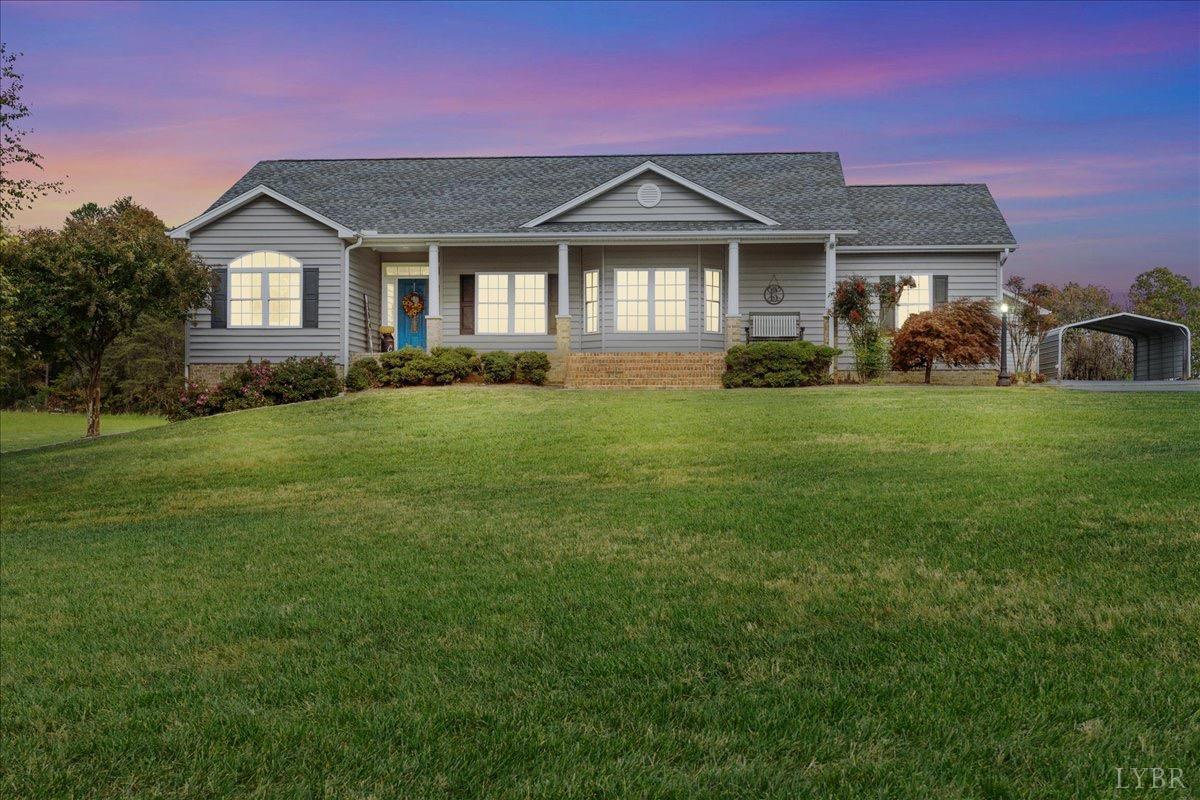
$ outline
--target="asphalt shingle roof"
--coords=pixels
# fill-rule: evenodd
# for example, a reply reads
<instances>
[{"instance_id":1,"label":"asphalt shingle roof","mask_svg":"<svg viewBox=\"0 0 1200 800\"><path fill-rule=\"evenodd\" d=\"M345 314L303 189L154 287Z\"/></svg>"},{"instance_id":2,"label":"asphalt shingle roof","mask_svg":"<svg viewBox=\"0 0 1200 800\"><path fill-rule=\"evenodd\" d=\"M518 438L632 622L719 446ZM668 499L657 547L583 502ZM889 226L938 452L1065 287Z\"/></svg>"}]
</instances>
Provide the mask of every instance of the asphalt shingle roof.
<instances>
[{"instance_id":1,"label":"asphalt shingle roof","mask_svg":"<svg viewBox=\"0 0 1200 800\"><path fill-rule=\"evenodd\" d=\"M265 160L255 165L212 205L216 206L263 184L349 228L393 234L520 233L522 224L649 160L780 223L778 229L755 222L601 223L546 223L538 230L568 233L629 230L857 230L861 233L843 238L844 243L863 245L1015 244L1012 233L984 184L881 186L846 186L838 153L800 153L660 154L636 155L305 160Z\"/></svg>"},{"instance_id":2,"label":"asphalt shingle roof","mask_svg":"<svg viewBox=\"0 0 1200 800\"><path fill-rule=\"evenodd\" d=\"M485 233L521 231L522 224L649 160L779 222L782 230L846 230L854 228L840 161L837 153L764 153L756 154L654 155L262 161L247 173L213 205L219 205L261 183L348 227L391 233Z\"/></svg>"},{"instance_id":3,"label":"asphalt shingle roof","mask_svg":"<svg viewBox=\"0 0 1200 800\"><path fill-rule=\"evenodd\" d=\"M841 244L861 246L882 245L1016 245L1015 239L986 185L982 184L853 185L847 186L859 233L841 238Z\"/></svg>"}]
</instances>

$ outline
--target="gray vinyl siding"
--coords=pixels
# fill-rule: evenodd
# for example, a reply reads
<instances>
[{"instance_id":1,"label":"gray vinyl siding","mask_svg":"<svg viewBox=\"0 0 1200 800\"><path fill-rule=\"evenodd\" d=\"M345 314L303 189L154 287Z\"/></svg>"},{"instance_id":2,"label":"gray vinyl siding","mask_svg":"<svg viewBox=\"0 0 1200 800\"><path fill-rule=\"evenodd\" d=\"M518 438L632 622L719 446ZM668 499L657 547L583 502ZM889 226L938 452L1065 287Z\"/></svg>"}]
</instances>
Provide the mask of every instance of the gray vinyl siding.
<instances>
[{"instance_id":1,"label":"gray vinyl siding","mask_svg":"<svg viewBox=\"0 0 1200 800\"><path fill-rule=\"evenodd\" d=\"M246 253L259 250L277 251L298 259L304 268L318 268L320 279L318 328L257 329L237 328L212 329L209 309L198 310L194 325L188 327L188 363L235 363L248 359L277 361L291 356L330 355L336 358L340 352L340 271L343 246L333 230L272 199L262 197L192 233L188 246L212 267L225 267L232 260Z\"/></svg>"},{"instance_id":2,"label":"gray vinyl siding","mask_svg":"<svg viewBox=\"0 0 1200 800\"><path fill-rule=\"evenodd\" d=\"M743 215L694 191L659 176L649 173L632 179L555 218L554 222L569 222L736 221L749 219ZM638 187L647 182L657 184L661 193L661 201L652 208L643 207L637 200Z\"/></svg>"},{"instance_id":3,"label":"gray vinyl siding","mask_svg":"<svg viewBox=\"0 0 1200 800\"><path fill-rule=\"evenodd\" d=\"M378 350L378 341L371 342L368 347L368 338L380 324L381 306L381 285L380 258L377 251L362 246L350 251L349 278L350 289L349 306L349 350L351 354ZM364 311L364 292L368 307ZM366 318L369 313L369 324Z\"/></svg>"},{"instance_id":4,"label":"gray vinyl siding","mask_svg":"<svg viewBox=\"0 0 1200 800\"><path fill-rule=\"evenodd\" d=\"M858 274L874 282L883 276L918 274L946 275L948 279L948 300L985 298L998 301L1001 292L999 263L997 253L837 253L837 276L839 280ZM844 351L838 362L841 369L853 368L853 358L847 332L839 329L839 347Z\"/></svg>"},{"instance_id":5,"label":"gray vinyl siding","mask_svg":"<svg viewBox=\"0 0 1200 800\"><path fill-rule=\"evenodd\" d=\"M557 245L541 246L442 247L440 251L441 285L441 307L443 318L443 342L445 346L468 346L480 351L502 350L511 351L554 351L555 337L552 326L556 308L549 308L548 332L544 335L512 334L505 335L489 334L463 335L459 333L460 311L460 275L493 272L540 272L557 276ZM572 319L572 350L579 350L582 324L580 300L582 293L581 248L571 248L569 254L570 312Z\"/></svg>"},{"instance_id":6,"label":"gray vinyl siding","mask_svg":"<svg viewBox=\"0 0 1200 800\"><path fill-rule=\"evenodd\" d=\"M740 312L744 316L752 312L791 312L800 314L805 340L817 343L823 342L823 324L825 284L825 256L823 246L806 244L778 244L748 245L744 243L739 247L739 298ZM784 300L778 305L767 304L763 293L773 277L784 290Z\"/></svg>"}]
</instances>

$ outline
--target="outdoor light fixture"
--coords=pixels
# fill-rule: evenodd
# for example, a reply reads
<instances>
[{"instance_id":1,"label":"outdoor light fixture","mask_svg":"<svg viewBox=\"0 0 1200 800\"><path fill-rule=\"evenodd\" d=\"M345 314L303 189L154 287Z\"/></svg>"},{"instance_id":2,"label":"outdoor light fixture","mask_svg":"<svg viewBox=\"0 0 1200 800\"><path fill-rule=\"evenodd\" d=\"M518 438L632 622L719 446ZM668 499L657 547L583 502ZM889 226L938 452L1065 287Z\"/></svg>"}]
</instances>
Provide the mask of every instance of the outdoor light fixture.
<instances>
[{"instance_id":1,"label":"outdoor light fixture","mask_svg":"<svg viewBox=\"0 0 1200 800\"><path fill-rule=\"evenodd\" d=\"M1008 373L1007 364L1007 323L1009 308L1007 303L1000 304L1001 317L1000 368L996 386L1011 386L1011 378Z\"/></svg>"}]
</instances>

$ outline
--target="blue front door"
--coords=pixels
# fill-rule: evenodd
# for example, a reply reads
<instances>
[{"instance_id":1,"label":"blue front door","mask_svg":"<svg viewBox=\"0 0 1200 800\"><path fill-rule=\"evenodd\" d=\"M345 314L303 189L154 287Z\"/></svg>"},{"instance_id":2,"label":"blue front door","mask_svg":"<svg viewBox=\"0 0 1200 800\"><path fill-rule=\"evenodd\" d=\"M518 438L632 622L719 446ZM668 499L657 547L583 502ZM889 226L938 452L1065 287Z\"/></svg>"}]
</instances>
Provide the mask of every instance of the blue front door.
<instances>
[{"instance_id":1,"label":"blue front door","mask_svg":"<svg viewBox=\"0 0 1200 800\"><path fill-rule=\"evenodd\" d=\"M426 318L428 305L427 278L400 278L398 282L397 293L396 348L415 347L424 349L426 345ZM405 298L419 299L421 310L415 317L410 317L405 310Z\"/></svg>"}]
</instances>

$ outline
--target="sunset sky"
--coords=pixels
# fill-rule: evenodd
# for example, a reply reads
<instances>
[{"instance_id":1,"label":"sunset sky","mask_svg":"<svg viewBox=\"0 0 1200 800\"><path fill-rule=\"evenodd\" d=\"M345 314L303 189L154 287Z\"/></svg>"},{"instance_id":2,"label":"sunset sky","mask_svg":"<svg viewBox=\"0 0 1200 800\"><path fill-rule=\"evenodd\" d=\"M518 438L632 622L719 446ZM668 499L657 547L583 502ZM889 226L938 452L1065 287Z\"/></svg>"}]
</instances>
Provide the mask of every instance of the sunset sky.
<instances>
[{"instance_id":1,"label":"sunset sky","mask_svg":"<svg viewBox=\"0 0 1200 800\"><path fill-rule=\"evenodd\" d=\"M1041 280L1097 282L1122 292L1139 271L1163 264L1200 282L1200 4L621 4L552 5L254 4L71 4L2 2L0 36L21 58L33 131L26 144L43 154L47 177L64 177L72 193L45 199L17 219L18 225L57 224L73 206L129 194L174 225L200 212L257 160L273 158L812 150L839 150L850 183L987 182L1021 242L1006 271Z\"/></svg>"}]
</instances>

